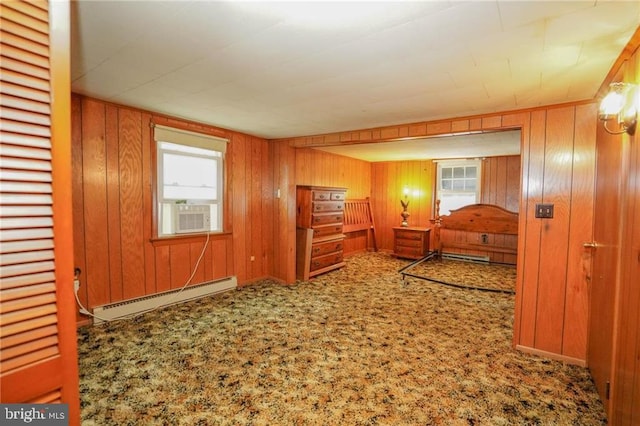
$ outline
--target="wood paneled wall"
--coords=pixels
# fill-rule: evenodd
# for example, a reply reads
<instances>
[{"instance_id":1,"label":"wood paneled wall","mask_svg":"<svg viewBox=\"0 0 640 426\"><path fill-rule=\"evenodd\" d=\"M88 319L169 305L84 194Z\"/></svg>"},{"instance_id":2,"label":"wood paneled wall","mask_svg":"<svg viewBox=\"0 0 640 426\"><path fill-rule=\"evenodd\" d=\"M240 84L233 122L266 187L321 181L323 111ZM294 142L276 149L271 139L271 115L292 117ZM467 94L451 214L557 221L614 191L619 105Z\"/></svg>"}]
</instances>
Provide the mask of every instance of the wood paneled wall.
<instances>
[{"instance_id":1,"label":"wood paneled wall","mask_svg":"<svg viewBox=\"0 0 640 426\"><path fill-rule=\"evenodd\" d=\"M515 212L519 211L520 190L521 168L521 157L517 155L510 156L490 157L483 160L482 167L481 203L497 205L510 211Z\"/></svg>"},{"instance_id":2,"label":"wood paneled wall","mask_svg":"<svg viewBox=\"0 0 640 426\"><path fill-rule=\"evenodd\" d=\"M606 218L617 222L620 237L618 274L619 278L618 290L614 308L615 319L613 336L614 342L610 411L610 425L633 425L640 424L640 289L639 281L640 273L640 129L636 129L635 136L621 135L617 137L617 147L623 159L621 170L612 170L611 173L619 174L622 184L620 188L622 199L619 218ZM621 54L622 66L616 72L622 73L622 81L640 85L640 27L628 45L629 55Z\"/></svg>"},{"instance_id":3,"label":"wood paneled wall","mask_svg":"<svg viewBox=\"0 0 640 426\"><path fill-rule=\"evenodd\" d=\"M295 177L296 185L309 185L343 187L347 188L346 197L350 199L360 199L368 197L371 192L371 168L369 162L359 160L314 149L303 149L295 149Z\"/></svg>"},{"instance_id":4,"label":"wood paneled wall","mask_svg":"<svg viewBox=\"0 0 640 426\"><path fill-rule=\"evenodd\" d=\"M514 333L514 340L519 347L559 355L566 360L584 364L586 360L586 340L588 317L588 284L591 254L582 244L592 238L594 176L595 166L595 141L597 108L595 103L552 108L534 111L528 116L529 124L525 133L522 153L524 160L519 250L524 256L520 257ZM551 203L555 206L553 219L538 219L534 217L536 203Z\"/></svg>"},{"instance_id":5,"label":"wood paneled wall","mask_svg":"<svg viewBox=\"0 0 640 426\"><path fill-rule=\"evenodd\" d=\"M295 153L295 181L297 185L309 185L343 187L347 188L347 199L363 199L370 196L371 190L371 164L368 162L309 148L296 148ZM367 250L368 241L366 231L359 231L347 234L344 243L343 251L346 256Z\"/></svg>"},{"instance_id":6,"label":"wood paneled wall","mask_svg":"<svg viewBox=\"0 0 640 426\"><path fill-rule=\"evenodd\" d=\"M587 282L590 259L581 244L592 239L593 185L597 108L594 102L583 102L481 116L409 124L279 140L295 147L306 147L347 143L384 141L407 137L420 137L472 131L487 131L503 129L522 129L521 163L520 224L518 243L518 270L514 335L514 345L523 350L554 357L578 364L586 364ZM399 200L402 187L391 188L386 182L397 182L402 163L383 163L372 166L372 199L376 213L376 225L382 230L400 222L384 221L401 211ZM555 218L543 220L534 218L535 204L543 202L555 204ZM427 225L430 213L422 213L423 209L410 207L410 223ZM391 247L391 234L378 239L381 247ZM514 203L512 194L510 204Z\"/></svg>"},{"instance_id":7,"label":"wood paneled wall","mask_svg":"<svg viewBox=\"0 0 640 426\"><path fill-rule=\"evenodd\" d=\"M437 164L430 160L416 161L381 162L372 163L372 198L378 238L378 247L387 251L393 251L393 236L392 227L400 225L402 207L400 203L405 188L409 189L409 225L414 226L431 227L430 221L434 216L434 196ZM520 191L520 156L487 157L483 162L481 202L494 204L512 211L518 211ZM460 241L477 242L478 237L476 233L459 232L450 237ZM501 254L493 254L493 260L501 262L508 261L515 263L515 259L507 259ZM501 236L502 240L509 239L515 249L518 239ZM491 236L493 244L496 237ZM448 235L442 235L446 239Z\"/></svg>"},{"instance_id":8,"label":"wood paneled wall","mask_svg":"<svg viewBox=\"0 0 640 426\"><path fill-rule=\"evenodd\" d=\"M410 226L429 227L432 214L434 201L433 192L436 173L436 164L431 160L415 161L379 162L372 163L372 190L371 197L375 222L378 248L387 251L393 251L393 226L400 226L402 219L400 215L403 209L400 202L404 197L405 187L409 192L407 199L409 204L407 209L409 213L408 222Z\"/></svg>"},{"instance_id":9,"label":"wood paneled wall","mask_svg":"<svg viewBox=\"0 0 640 426\"><path fill-rule=\"evenodd\" d=\"M230 139L225 165L228 185L225 232L219 235L212 235L203 259L191 282L196 283L236 275L240 284L272 275L274 269L273 242L275 221L273 175L271 164L273 154L266 140L226 130L175 119L78 95L72 95L72 137L75 264L82 270L79 298L88 308L181 287L185 284L205 243L205 237L154 239L153 230L154 146L150 122L201 132Z\"/></svg>"}]
</instances>

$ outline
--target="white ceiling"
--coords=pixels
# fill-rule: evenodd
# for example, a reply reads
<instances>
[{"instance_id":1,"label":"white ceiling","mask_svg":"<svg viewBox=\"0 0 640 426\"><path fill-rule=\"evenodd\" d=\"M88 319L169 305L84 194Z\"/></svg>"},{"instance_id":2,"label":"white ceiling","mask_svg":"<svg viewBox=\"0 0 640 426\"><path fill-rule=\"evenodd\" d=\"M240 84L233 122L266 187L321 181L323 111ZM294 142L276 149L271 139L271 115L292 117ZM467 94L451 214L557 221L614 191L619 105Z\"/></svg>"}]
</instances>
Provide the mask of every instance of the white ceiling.
<instances>
[{"instance_id":1,"label":"white ceiling","mask_svg":"<svg viewBox=\"0 0 640 426\"><path fill-rule=\"evenodd\" d=\"M280 138L367 128L532 107L593 98L620 52L640 23L640 1L480 1L358 2L126 1L81 1L72 2L72 91L97 98L206 123L267 138Z\"/></svg>"}]
</instances>

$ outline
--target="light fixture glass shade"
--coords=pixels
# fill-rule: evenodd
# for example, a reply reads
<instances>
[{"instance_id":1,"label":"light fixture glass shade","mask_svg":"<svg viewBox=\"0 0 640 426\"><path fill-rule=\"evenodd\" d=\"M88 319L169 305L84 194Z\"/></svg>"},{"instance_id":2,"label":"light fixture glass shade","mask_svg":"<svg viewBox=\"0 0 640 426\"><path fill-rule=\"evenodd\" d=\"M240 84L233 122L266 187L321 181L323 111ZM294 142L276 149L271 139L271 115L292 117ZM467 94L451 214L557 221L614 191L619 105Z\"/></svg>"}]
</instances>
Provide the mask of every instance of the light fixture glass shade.
<instances>
[{"instance_id":1,"label":"light fixture glass shade","mask_svg":"<svg viewBox=\"0 0 640 426\"><path fill-rule=\"evenodd\" d=\"M615 90L608 93L605 97L601 102L600 107L600 114L601 118L610 118L619 114L623 107L625 99L624 95L619 91Z\"/></svg>"},{"instance_id":2,"label":"light fixture glass shade","mask_svg":"<svg viewBox=\"0 0 640 426\"><path fill-rule=\"evenodd\" d=\"M610 83L610 91L603 99L600 104L599 113L599 117L603 122L604 127L607 132L614 134L620 134L625 132L631 135L634 134L637 123L637 117L640 106L639 91L637 86L633 84L620 82ZM618 125L618 130L613 130L606 126L608 121L615 121Z\"/></svg>"}]
</instances>

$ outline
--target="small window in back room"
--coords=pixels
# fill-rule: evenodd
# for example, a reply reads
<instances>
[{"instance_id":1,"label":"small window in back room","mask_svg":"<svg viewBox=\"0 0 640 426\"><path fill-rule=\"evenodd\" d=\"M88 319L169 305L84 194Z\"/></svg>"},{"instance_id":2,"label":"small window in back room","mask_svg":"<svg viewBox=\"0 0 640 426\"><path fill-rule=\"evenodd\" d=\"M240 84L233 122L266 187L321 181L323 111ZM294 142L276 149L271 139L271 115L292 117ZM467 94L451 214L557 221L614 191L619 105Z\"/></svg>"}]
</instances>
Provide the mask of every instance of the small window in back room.
<instances>
[{"instance_id":1,"label":"small window in back room","mask_svg":"<svg viewBox=\"0 0 640 426\"><path fill-rule=\"evenodd\" d=\"M437 162L437 175L436 198L440 200L440 215L448 215L450 211L472 204L478 203L480 199L481 175L481 160L445 160Z\"/></svg>"},{"instance_id":2,"label":"small window in back room","mask_svg":"<svg viewBox=\"0 0 640 426\"><path fill-rule=\"evenodd\" d=\"M223 167L227 141L207 135L168 128L156 125L154 130L157 152L157 191L156 196L158 204L157 227L159 236L205 232L221 232L223 227L223 202L224 188Z\"/></svg>"}]
</instances>

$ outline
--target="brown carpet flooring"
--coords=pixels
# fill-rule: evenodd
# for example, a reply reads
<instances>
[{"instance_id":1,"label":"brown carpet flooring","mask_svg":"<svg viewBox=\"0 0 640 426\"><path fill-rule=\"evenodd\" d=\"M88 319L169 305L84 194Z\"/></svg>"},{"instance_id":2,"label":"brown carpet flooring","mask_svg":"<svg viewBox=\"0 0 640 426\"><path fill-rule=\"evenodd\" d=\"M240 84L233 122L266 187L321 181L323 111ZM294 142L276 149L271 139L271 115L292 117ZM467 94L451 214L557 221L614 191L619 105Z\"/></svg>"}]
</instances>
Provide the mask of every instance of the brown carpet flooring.
<instances>
[{"instance_id":1,"label":"brown carpet flooring","mask_svg":"<svg viewBox=\"0 0 640 426\"><path fill-rule=\"evenodd\" d=\"M511 348L514 295L464 290L410 278L404 284L397 270L407 263L381 253L366 253L350 257L345 268L287 287L267 280L242 289L159 310L133 320L79 329L81 412L84 425L455 425L605 425L607 419L587 370L518 352Z\"/></svg>"}]
</instances>

